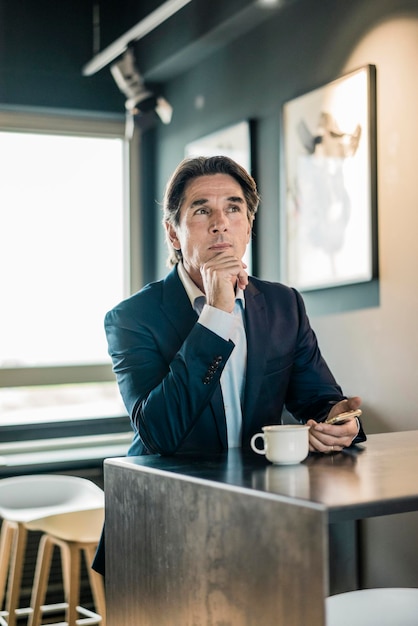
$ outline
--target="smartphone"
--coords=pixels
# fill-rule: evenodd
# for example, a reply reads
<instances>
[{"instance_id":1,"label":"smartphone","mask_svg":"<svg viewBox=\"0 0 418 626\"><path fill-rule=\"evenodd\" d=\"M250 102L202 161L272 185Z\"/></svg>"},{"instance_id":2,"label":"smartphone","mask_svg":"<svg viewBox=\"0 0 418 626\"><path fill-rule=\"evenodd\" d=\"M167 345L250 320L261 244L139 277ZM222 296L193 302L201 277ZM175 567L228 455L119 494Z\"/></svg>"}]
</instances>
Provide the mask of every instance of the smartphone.
<instances>
[{"instance_id":1,"label":"smartphone","mask_svg":"<svg viewBox=\"0 0 418 626\"><path fill-rule=\"evenodd\" d=\"M327 418L324 423L331 424L342 424L346 422L351 419L358 417L362 414L361 408L356 410L352 410L345 412L339 414L335 416Z\"/></svg>"}]
</instances>

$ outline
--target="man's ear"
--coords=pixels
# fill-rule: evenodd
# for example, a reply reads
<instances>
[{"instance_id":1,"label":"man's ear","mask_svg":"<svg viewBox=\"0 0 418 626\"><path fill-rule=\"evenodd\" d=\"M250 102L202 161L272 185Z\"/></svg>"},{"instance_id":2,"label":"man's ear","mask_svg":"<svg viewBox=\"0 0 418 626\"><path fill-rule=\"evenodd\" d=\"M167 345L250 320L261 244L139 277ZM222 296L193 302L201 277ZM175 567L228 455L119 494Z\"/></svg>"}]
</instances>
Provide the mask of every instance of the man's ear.
<instances>
[{"instance_id":1,"label":"man's ear","mask_svg":"<svg viewBox=\"0 0 418 626\"><path fill-rule=\"evenodd\" d=\"M167 234L168 237L172 245L175 250L180 250L181 248L180 242L177 236L177 233L175 228L171 223L165 222L165 226Z\"/></svg>"}]
</instances>

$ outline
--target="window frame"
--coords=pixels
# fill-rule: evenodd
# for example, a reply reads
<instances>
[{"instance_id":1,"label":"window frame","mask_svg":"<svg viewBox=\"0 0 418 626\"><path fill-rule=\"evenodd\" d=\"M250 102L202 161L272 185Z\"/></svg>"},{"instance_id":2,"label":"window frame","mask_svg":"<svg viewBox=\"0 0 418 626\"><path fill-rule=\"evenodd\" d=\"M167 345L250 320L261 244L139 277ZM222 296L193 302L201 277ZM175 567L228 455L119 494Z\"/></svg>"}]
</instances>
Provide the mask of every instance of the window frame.
<instances>
[{"instance_id":1,"label":"window frame","mask_svg":"<svg viewBox=\"0 0 418 626\"><path fill-rule=\"evenodd\" d=\"M142 274L141 259L139 249L140 220L138 215L139 197L139 183L137 175L132 176L133 167L138 171L138 136L135 134L132 140L128 141L125 136L125 119L124 115L87 112L62 111L15 107L17 108L0 107L0 131L94 137L116 137L124 140L124 157L125 161L124 174L125 199L124 250L125 282L124 291L126 296L139 287ZM129 420L125 414L112 417L77 419L61 422L44 421L40 423L0 426L1 442L25 441L66 437L97 435L130 431ZM90 364L41 367L0 368L0 387L33 387L67 383L114 382L115 378L110 360L108 364Z\"/></svg>"}]
</instances>

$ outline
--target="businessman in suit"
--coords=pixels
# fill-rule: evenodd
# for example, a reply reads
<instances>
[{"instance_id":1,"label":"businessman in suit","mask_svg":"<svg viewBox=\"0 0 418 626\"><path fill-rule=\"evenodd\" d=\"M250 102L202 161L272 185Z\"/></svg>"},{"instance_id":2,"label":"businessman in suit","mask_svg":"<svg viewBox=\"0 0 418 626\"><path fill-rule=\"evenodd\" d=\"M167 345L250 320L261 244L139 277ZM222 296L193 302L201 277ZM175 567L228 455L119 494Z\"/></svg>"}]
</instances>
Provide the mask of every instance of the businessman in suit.
<instances>
[{"instance_id":1,"label":"businessman in suit","mask_svg":"<svg viewBox=\"0 0 418 626\"><path fill-rule=\"evenodd\" d=\"M130 455L218 451L233 447L248 447L250 438L265 425L280 423L284 406L298 421L310 424L310 450L323 453L337 452L365 438L359 422L354 420L338 426L321 423L326 416L360 407L360 397L345 398L321 355L315 335L309 323L301 296L294 289L248 276L243 258L249 240L259 198L255 182L244 169L227 157L185 159L175 171L167 186L164 202L164 223L173 269L164 280L149 285L117 306L106 315L105 325L109 348L122 397L131 418L134 434Z\"/></svg>"},{"instance_id":2,"label":"businessman in suit","mask_svg":"<svg viewBox=\"0 0 418 626\"><path fill-rule=\"evenodd\" d=\"M165 455L187 452L201 453L225 450L232 447L248 448L250 437L265 425L280 423L284 407L299 421L310 425L310 451L333 454L365 438L360 422L354 419L342 425L323 424L325 417L360 407L360 397L346 398L321 355L314 332L310 326L301 296L294 289L248 276L243 258L260 198L254 180L244 169L227 157L185 159L177 168L167 186L164 201L164 218L171 271L165 279L151 284L118 305L106 315L105 326L111 358L121 394L131 419L134 436L128 455L158 454ZM104 534L92 567L104 575Z\"/></svg>"}]
</instances>

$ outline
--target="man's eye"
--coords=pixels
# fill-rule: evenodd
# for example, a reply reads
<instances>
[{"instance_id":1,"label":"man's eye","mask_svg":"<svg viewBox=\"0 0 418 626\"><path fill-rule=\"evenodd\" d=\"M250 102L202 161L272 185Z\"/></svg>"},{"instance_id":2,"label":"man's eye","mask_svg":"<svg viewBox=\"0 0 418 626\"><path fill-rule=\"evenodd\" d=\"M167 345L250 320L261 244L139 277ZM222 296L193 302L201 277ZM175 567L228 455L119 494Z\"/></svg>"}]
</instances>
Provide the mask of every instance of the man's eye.
<instances>
[{"instance_id":1,"label":"man's eye","mask_svg":"<svg viewBox=\"0 0 418 626\"><path fill-rule=\"evenodd\" d=\"M197 209L194 214L197 215L204 215L208 213L208 210L206 208L202 207L198 209Z\"/></svg>"},{"instance_id":2,"label":"man's eye","mask_svg":"<svg viewBox=\"0 0 418 626\"><path fill-rule=\"evenodd\" d=\"M241 207L238 205L232 205L227 209L231 212L239 212L241 211Z\"/></svg>"}]
</instances>

